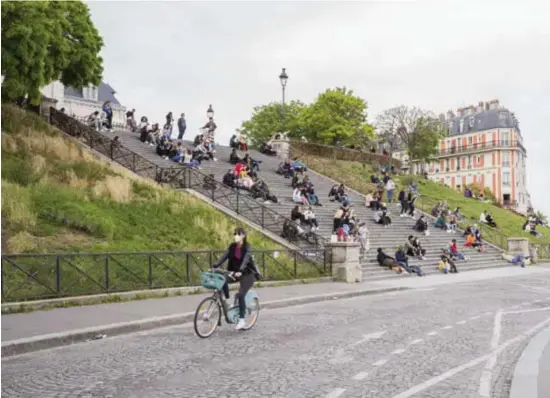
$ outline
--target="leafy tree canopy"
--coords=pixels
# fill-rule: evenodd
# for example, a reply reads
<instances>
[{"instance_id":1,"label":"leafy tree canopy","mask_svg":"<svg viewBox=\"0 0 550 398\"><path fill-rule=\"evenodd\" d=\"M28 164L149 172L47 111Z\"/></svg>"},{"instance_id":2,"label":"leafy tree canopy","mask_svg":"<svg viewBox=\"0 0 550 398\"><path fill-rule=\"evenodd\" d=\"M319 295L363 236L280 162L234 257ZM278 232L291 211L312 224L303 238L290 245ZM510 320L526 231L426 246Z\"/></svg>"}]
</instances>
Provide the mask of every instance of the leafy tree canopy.
<instances>
[{"instance_id":1,"label":"leafy tree canopy","mask_svg":"<svg viewBox=\"0 0 550 398\"><path fill-rule=\"evenodd\" d=\"M285 124L289 137L296 138L304 137L311 142L334 145L339 144L344 145L365 146L373 139L373 128L366 121L367 103L361 98L354 95L352 91L345 88L336 88L327 90L319 95L313 104L306 105L298 101L293 101L285 106ZM280 103L273 103L255 108L251 118L243 123L238 131L254 142L266 141L276 132L282 131L282 108Z\"/></svg>"},{"instance_id":2,"label":"leafy tree canopy","mask_svg":"<svg viewBox=\"0 0 550 398\"><path fill-rule=\"evenodd\" d=\"M38 104L41 98L40 88L58 79L67 86L80 87L90 84L99 85L103 71L103 61L99 54L104 42L91 20L88 6L80 1L38 1L34 2L14 1L3 1L1 9L1 39L2 73L4 80L2 87L2 100L10 101L22 98L27 95L31 103Z\"/></svg>"},{"instance_id":3,"label":"leafy tree canopy","mask_svg":"<svg viewBox=\"0 0 550 398\"><path fill-rule=\"evenodd\" d=\"M283 131L282 114L282 104L274 102L269 104L255 107L252 116L249 120L243 122L241 126L238 130L238 133L247 136L250 140L252 144L269 141L274 133ZM292 101L285 105L285 125L290 137L295 138L301 137L304 133L302 128L301 117L306 105L299 101Z\"/></svg>"},{"instance_id":4,"label":"leafy tree canopy","mask_svg":"<svg viewBox=\"0 0 550 398\"><path fill-rule=\"evenodd\" d=\"M390 146L390 150L395 150L401 148L407 151L411 159L422 161L427 161L438 152L438 147L439 139L444 136L443 126L434 114L416 107L399 106L384 111L377 117L376 128L380 138Z\"/></svg>"}]
</instances>

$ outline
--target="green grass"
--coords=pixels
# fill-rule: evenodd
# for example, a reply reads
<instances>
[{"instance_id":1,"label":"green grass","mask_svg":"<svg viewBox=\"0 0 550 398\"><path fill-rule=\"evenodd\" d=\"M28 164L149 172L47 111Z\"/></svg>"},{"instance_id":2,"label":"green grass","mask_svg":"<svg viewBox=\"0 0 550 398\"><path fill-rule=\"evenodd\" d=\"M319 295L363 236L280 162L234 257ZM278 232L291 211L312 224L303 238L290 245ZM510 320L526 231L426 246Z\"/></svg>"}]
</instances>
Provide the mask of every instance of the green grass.
<instances>
[{"instance_id":1,"label":"green grass","mask_svg":"<svg viewBox=\"0 0 550 398\"><path fill-rule=\"evenodd\" d=\"M482 227L484 239L500 247L506 247L506 237L527 237L533 243L550 243L550 229L538 226L537 230L543 234L543 238L536 238L521 229L526 218L510 211L491 204L464 197L462 193L442 184L427 180L418 176L405 175L394 177L398 189L407 185L413 180L417 182L422 196L416 201L417 208L429 213L433 206L439 201L446 201L449 206L453 208L459 206L462 212L468 219L462 226L476 222L483 210L490 210L499 228ZM347 186L363 194L373 193L377 187L370 182L371 175L375 174L371 165L358 162L330 159L303 153L293 153L293 156L299 156L312 169L335 180L343 183Z\"/></svg>"},{"instance_id":2,"label":"green grass","mask_svg":"<svg viewBox=\"0 0 550 398\"><path fill-rule=\"evenodd\" d=\"M231 240L234 228L241 225L193 196L161 187L152 181L137 176L123 168L100 160L91 153L50 126L39 117L9 105L2 105L2 254L39 253L80 253L215 250L223 250ZM114 256L106 260L105 256L76 256L59 260L55 257L18 257L16 261L19 268L3 260L3 300L11 301L42 297L83 295L103 292L108 285L111 291L124 291L154 287L168 287L198 283L200 270L209 266L211 259L207 254L196 255L190 260L168 253L152 257L129 254ZM266 255L260 264L269 280L316 277L320 275L310 263L298 260L295 273L294 260L282 252L278 258ZM281 246L250 228L246 228L249 242L255 250L267 249L284 250ZM59 290L56 277L60 273Z\"/></svg>"}]
</instances>

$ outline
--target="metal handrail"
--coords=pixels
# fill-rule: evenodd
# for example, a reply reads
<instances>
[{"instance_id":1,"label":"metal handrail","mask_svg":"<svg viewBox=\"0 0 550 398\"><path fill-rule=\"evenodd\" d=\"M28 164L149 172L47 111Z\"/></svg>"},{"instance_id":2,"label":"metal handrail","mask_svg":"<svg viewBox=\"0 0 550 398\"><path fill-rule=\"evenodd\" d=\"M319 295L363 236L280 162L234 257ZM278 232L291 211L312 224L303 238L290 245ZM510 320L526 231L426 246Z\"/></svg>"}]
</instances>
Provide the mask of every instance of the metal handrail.
<instances>
[{"instance_id":1,"label":"metal handrail","mask_svg":"<svg viewBox=\"0 0 550 398\"><path fill-rule=\"evenodd\" d=\"M211 178L197 170L183 166L160 167L149 160L116 142L111 138L104 135L52 107L50 117L51 123L65 133L81 140L87 145L105 155L114 161L128 168L137 174L153 179L159 183L166 184L175 189L191 189L204 195L215 202L245 218L276 234L281 234L285 222L295 223L288 218L278 213L252 198ZM288 241L300 247L312 247L323 248L327 241L321 236L311 232L307 238L298 236L296 241ZM231 200L236 200L236 204Z\"/></svg>"},{"instance_id":2,"label":"metal handrail","mask_svg":"<svg viewBox=\"0 0 550 398\"><path fill-rule=\"evenodd\" d=\"M117 292L200 285L200 273L209 269L224 251L220 250L201 251L80 253L27 254L1 255L2 287L2 300L9 302ZM301 279L332 275L331 257L324 249L300 250L252 250L256 265L262 275L262 280ZM309 262L307 254L319 254L323 261L319 263Z\"/></svg>"}]
</instances>

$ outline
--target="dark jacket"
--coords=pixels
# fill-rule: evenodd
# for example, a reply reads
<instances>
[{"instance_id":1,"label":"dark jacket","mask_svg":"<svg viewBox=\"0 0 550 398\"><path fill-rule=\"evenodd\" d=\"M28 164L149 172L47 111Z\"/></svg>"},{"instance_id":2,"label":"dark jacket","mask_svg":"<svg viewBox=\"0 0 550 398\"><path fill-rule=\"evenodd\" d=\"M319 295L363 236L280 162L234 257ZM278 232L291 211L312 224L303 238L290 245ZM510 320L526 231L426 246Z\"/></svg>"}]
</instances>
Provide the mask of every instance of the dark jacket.
<instances>
[{"instance_id":1,"label":"dark jacket","mask_svg":"<svg viewBox=\"0 0 550 398\"><path fill-rule=\"evenodd\" d=\"M400 201L405 201L406 197L406 195L404 190L403 190L399 192L398 199Z\"/></svg>"},{"instance_id":2,"label":"dark jacket","mask_svg":"<svg viewBox=\"0 0 550 398\"><path fill-rule=\"evenodd\" d=\"M180 117L178 120L178 127L179 131L185 131L186 129L186 121L184 117Z\"/></svg>"},{"instance_id":3,"label":"dark jacket","mask_svg":"<svg viewBox=\"0 0 550 398\"><path fill-rule=\"evenodd\" d=\"M254 274L259 275L259 272L252 258L251 248L250 245L243 245L241 248L241 256L239 260L235 256L236 243L231 243L226 251L223 256L219 258L217 262L211 267L215 268L219 268L227 259L228 263L227 270L231 272L240 272L244 275L249 274Z\"/></svg>"},{"instance_id":4,"label":"dark jacket","mask_svg":"<svg viewBox=\"0 0 550 398\"><path fill-rule=\"evenodd\" d=\"M395 259L397 262L401 262L406 263L407 261L407 257L404 251L400 250L397 250L395 254Z\"/></svg>"},{"instance_id":5,"label":"dark jacket","mask_svg":"<svg viewBox=\"0 0 550 398\"><path fill-rule=\"evenodd\" d=\"M381 266L384 262L384 260L392 260L393 262L393 259L389 256L383 252L379 252L377 255L377 261Z\"/></svg>"}]
</instances>

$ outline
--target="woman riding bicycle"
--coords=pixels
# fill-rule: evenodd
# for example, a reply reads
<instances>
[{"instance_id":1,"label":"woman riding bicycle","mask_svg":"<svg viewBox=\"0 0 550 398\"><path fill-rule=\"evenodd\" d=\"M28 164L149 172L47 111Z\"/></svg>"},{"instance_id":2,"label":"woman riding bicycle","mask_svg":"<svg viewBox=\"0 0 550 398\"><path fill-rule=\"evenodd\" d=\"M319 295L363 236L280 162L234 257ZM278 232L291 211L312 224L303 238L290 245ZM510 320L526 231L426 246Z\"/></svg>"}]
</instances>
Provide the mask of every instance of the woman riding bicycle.
<instances>
[{"instance_id":1,"label":"woman riding bicycle","mask_svg":"<svg viewBox=\"0 0 550 398\"><path fill-rule=\"evenodd\" d=\"M233 274L233 278L238 281L240 285L238 294L239 314L239 320L235 329L240 330L247 327L245 318L246 310L245 296L254 283L259 277L259 273L252 258L251 247L247 242L246 233L243 228L237 228L234 232L234 243L230 244L227 250L222 257L220 257L216 263L212 265L212 268L218 268L227 260L228 262L227 271ZM223 292L226 299L229 299L229 290L227 279L223 287Z\"/></svg>"}]
</instances>

